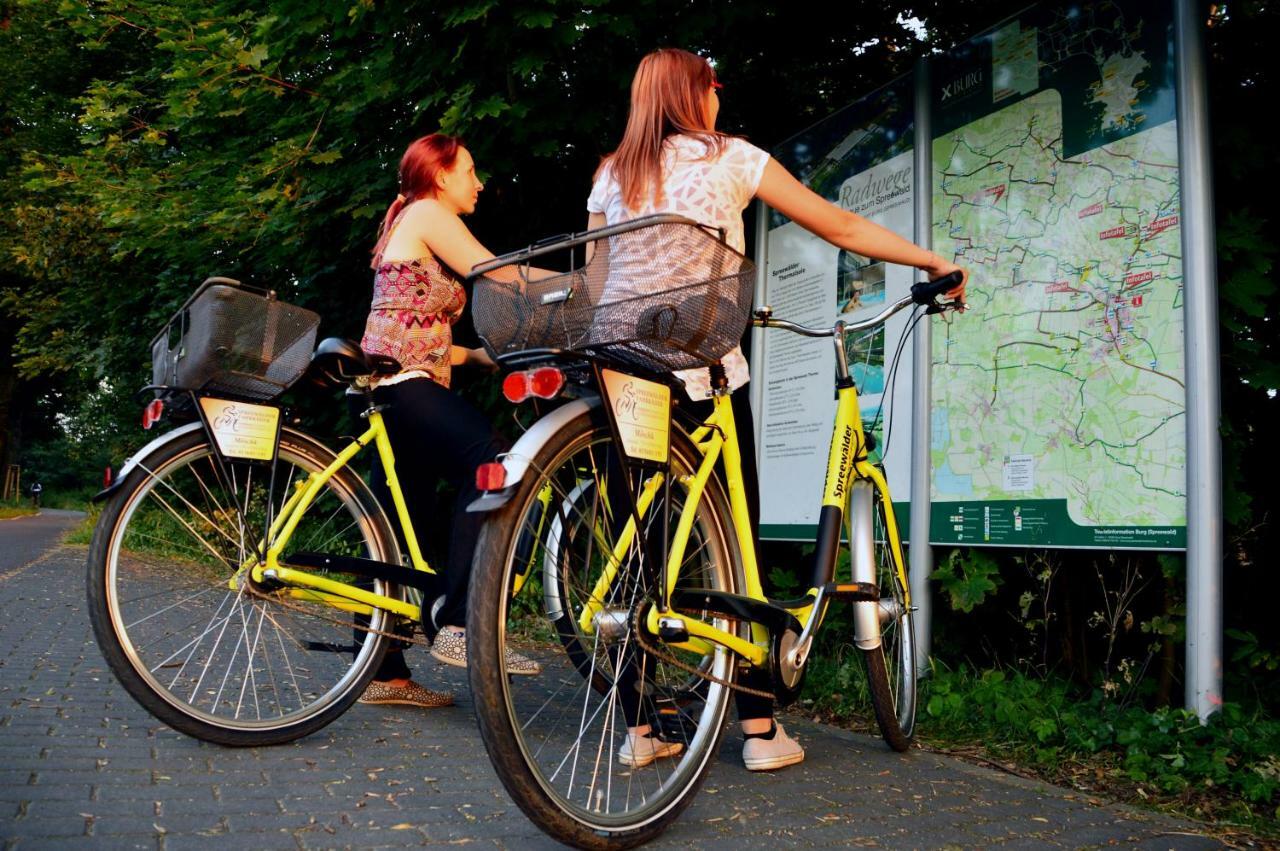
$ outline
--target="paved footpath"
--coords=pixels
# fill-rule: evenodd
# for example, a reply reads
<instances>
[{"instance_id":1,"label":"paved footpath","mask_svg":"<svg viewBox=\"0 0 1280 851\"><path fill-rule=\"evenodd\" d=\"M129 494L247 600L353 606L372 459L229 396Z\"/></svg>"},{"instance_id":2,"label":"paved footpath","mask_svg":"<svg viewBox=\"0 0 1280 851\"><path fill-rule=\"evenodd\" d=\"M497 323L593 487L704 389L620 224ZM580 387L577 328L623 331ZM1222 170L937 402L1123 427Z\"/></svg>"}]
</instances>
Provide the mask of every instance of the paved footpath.
<instances>
[{"instance_id":1,"label":"paved footpath","mask_svg":"<svg viewBox=\"0 0 1280 851\"><path fill-rule=\"evenodd\" d=\"M259 749L231 749L197 742L158 724L116 685L91 636L84 597L84 548L56 545L60 533L80 520L76 514L47 511L38 517L0 521L0 846L7 849L49 848L240 849L376 848L447 844L526 849L557 847L525 818L503 791L480 744L462 672L436 665L424 652L410 651L422 681L449 684L460 696L452 709L424 711L358 705L322 732L290 745ZM1220 848L1192 824L1116 806L1092 806L1079 794L923 751L897 756L873 738L796 720L787 725L809 749L806 763L773 775L748 774L739 763L740 739L731 735L695 804L651 847L704 849L879 846L892 848L1065 847Z\"/></svg>"}]
</instances>

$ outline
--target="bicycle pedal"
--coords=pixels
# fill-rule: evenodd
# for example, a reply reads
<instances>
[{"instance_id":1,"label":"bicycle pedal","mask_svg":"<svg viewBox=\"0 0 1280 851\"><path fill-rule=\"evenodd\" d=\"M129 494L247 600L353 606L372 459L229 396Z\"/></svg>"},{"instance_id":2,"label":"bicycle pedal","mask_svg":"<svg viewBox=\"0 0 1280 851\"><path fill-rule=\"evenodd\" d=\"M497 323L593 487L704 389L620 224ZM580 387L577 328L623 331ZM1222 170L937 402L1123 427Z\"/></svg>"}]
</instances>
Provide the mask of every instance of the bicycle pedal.
<instances>
[{"instance_id":1,"label":"bicycle pedal","mask_svg":"<svg viewBox=\"0 0 1280 851\"><path fill-rule=\"evenodd\" d=\"M659 619L658 638L664 642L671 643L681 643L689 640L689 632L683 621L677 618L664 617Z\"/></svg>"},{"instance_id":2,"label":"bicycle pedal","mask_svg":"<svg viewBox=\"0 0 1280 851\"><path fill-rule=\"evenodd\" d=\"M872 583L849 582L851 583L829 583L825 586L824 595L829 598L853 602L862 601L876 602L881 598L877 585Z\"/></svg>"}]
</instances>

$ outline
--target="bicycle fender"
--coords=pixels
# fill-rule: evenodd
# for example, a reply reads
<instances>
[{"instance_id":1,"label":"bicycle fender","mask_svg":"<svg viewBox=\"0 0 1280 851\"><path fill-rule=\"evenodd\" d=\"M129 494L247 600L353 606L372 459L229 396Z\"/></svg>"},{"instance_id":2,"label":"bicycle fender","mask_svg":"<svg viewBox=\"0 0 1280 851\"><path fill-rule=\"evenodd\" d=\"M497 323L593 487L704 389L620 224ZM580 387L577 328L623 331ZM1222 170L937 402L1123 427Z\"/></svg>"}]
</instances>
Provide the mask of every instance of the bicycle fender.
<instances>
[{"instance_id":1,"label":"bicycle fender","mask_svg":"<svg viewBox=\"0 0 1280 851\"><path fill-rule=\"evenodd\" d=\"M479 513L492 511L506 504L514 494L532 460L549 440L572 419L601 405L601 398L596 396L577 399L556 409L537 421L520 437L512 448L498 459L506 469L505 484L502 490L485 493L467 506L467 513Z\"/></svg>"},{"instance_id":2,"label":"bicycle fender","mask_svg":"<svg viewBox=\"0 0 1280 851\"><path fill-rule=\"evenodd\" d=\"M197 420L161 434L127 458L113 478L112 484L92 497L90 502L100 502L112 496L122 485L133 470L141 461L166 443L184 436L190 432L203 429L203 423ZM310 444L321 453L322 458L327 456L329 460L336 457L333 451L315 438L286 426L282 428L282 434L287 432L293 437Z\"/></svg>"},{"instance_id":3,"label":"bicycle fender","mask_svg":"<svg viewBox=\"0 0 1280 851\"><path fill-rule=\"evenodd\" d=\"M202 423L198 420L159 435L139 450L126 459L120 470L116 473L110 485L92 497L91 502L99 502L106 499L119 489L125 480L142 458L150 455L153 451L167 442L178 438L190 432L203 428Z\"/></svg>"}]
</instances>

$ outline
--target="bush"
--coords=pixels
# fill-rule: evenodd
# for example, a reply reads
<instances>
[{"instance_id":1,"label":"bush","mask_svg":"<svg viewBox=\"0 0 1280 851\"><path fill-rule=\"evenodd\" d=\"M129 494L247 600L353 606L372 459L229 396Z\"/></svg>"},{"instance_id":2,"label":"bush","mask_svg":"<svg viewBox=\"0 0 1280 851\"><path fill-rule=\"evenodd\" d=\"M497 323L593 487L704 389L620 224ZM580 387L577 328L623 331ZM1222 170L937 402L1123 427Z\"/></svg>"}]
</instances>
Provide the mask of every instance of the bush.
<instances>
[{"instance_id":1,"label":"bush","mask_svg":"<svg viewBox=\"0 0 1280 851\"><path fill-rule=\"evenodd\" d=\"M1124 706L1108 698L1100 688L1083 695L1058 678L1030 678L1018 672L994 669L980 671L964 667L953 670L939 670L926 682L922 704L924 735L950 742L980 742L992 753L1025 760L1042 769L1056 769L1068 762L1084 761L1113 767L1112 773L1136 784L1144 797L1149 790L1181 798L1204 813L1225 810L1231 818L1264 819L1275 829L1280 808L1280 721L1246 711L1238 704L1227 704L1204 725L1189 711L1167 707L1150 711L1138 706ZM1211 807L1196 798L1216 798Z\"/></svg>"}]
</instances>

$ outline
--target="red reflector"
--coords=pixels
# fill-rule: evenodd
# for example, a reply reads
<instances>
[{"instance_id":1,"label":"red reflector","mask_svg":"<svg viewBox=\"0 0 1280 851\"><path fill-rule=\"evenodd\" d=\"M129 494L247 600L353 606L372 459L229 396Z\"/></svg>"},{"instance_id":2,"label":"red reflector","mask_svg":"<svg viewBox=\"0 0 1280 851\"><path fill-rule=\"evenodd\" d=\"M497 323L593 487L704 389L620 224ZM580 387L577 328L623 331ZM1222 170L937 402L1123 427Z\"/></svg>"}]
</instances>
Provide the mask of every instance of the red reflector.
<instances>
[{"instance_id":1,"label":"red reflector","mask_svg":"<svg viewBox=\"0 0 1280 851\"><path fill-rule=\"evenodd\" d=\"M142 417L142 426L145 430L149 430L153 424L159 421L163 413L164 405L160 399L155 399L145 406Z\"/></svg>"},{"instance_id":2,"label":"red reflector","mask_svg":"<svg viewBox=\"0 0 1280 851\"><path fill-rule=\"evenodd\" d=\"M522 402L530 396L529 377L526 372L514 372L504 377L502 388L504 396L511 402L517 404Z\"/></svg>"},{"instance_id":3,"label":"red reflector","mask_svg":"<svg viewBox=\"0 0 1280 851\"><path fill-rule=\"evenodd\" d=\"M532 394L544 399L551 399L558 395L565 383L564 377L560 370L554 367L540 367L532 372L529 378L529 389Z\"/></svg>"},{"instance_id":4,"label":"red reflector","mask_svg":"<svg viewBox=\"0 0 1280 851\"><path fill-rule=\"evenodd\" d=\"M502 489L505 482L505 467L496 461L479 465L476 470L476 488L481 491L493 491Z\"/></svg>"}]
</instances>

